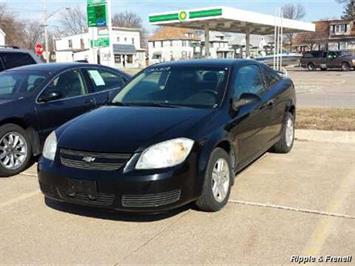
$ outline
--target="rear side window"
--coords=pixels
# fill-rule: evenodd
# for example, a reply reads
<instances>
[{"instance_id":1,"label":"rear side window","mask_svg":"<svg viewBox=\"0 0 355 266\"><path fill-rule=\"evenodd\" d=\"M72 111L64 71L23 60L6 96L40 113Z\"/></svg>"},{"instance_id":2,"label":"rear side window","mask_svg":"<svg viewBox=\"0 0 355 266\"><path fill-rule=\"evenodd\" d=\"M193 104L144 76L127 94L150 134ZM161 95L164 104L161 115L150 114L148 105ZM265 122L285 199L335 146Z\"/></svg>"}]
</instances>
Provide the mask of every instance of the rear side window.
<instances>
[{"instance_id":1,"label":"rear side window","mask_svg":"<svg viewBox=\"0 0 355 266\"><path fill-rule=\"evenodd\" d=\"M305 53L303 57L306 58L313 58L313 57L312 53L306 52L308 53Z\"/></svg>"},{"instance_id":2,"label":"rear side window","mask_svg":"<svg viewBox=\"0 0 355 266\"><path fill-rule=\"evenodd\" d=\"M5 69L9 69L17 67L27 65L33 64L37 63L35 61L30 54L24 53L17 53L13 52L11 53L6 53L2 54L2 60L5 67Z\"/></svg>"},{"instance_id":3,"label":"rear side window","mask_svg":"<svg viewBox=\"0 0 355 266\"><path fill-rule=\"evenodd\" d=\"M273 70L266 67L263 67L263 71L266 84L267 87L269 88L273 86L275 84L280 80L280 76Z\"/></svg>"},{"instance_id":4,"label":"rear side window","mask_svg":"<svg viewBox=\"0 0 355 266\"><path fill-rule=\"evenodd\" d=\"M311 52L312 56L316 58L324 57L323 56L323 52L319 51L315 51Z\"/></svg>"},{"instance_id":5,"label":"rear side window","mask_svg":"<svg viewBox=\"0 0 355 266\"><path fill-rule=\"evenodd\" d=\"M126 82L125 78L120 75L121 74L113 73L113 72L101 69L86 69L85 68L84 73L85 71L88 77L91 81L94 87L94 91L97 92L123 87L124 86Z\"/></svg>"}]
</instances>

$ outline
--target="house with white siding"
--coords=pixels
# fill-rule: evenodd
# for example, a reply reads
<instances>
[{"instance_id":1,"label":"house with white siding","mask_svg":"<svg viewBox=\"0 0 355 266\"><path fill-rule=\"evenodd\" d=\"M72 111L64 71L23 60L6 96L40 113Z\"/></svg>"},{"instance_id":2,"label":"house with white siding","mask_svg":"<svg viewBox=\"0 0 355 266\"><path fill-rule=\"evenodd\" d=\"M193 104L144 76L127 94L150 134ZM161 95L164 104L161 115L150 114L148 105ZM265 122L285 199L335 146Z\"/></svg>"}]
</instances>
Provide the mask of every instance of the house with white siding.
<instances>
[{"instance_id":1,"label":"house with white siding","mask_svg":"<svg viewBox=\"0 0 355 266\"><path fill-rule=\"evenodd\" d=\"M109 42L112 44L112 47L104 47L96 49L91 49L92 45L92 38L88 32L80 34L65 37L55 40L55 46L56 62L70 62L82 60L86 60L90 63L97 62L104 65L121 68L125 67L128 68L139 68L145 66L145 49L141 48L141 38L140 29L132 28L113 27Z\"/></svg>"}]
</instances>

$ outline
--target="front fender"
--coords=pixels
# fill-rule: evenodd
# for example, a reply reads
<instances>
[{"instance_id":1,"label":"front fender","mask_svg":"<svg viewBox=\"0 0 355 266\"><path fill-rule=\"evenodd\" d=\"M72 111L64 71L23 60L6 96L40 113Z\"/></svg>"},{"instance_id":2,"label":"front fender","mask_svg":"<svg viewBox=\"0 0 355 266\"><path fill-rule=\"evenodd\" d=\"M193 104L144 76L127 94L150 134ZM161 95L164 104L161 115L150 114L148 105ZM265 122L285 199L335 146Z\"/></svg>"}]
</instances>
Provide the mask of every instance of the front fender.
<instances>
[{"instance_id":1,"label":"front fender","mask_svg":"<svg viewBox=\"0 0 355 266\"><path fill-rule=\"evenodd\" d=\"M210 135L199 142L200 147L200 151L198 157L198 173L197 186L199 195L201 194L205 175L206 175L207 168L211 153L212 153L215 148L219 147L223 147L226 144L228 144L232 153L234 161L236 152L231 140L227 131L223 130L219 130ZM223 145L221 146L221 144L225 144Z\"/></svg>"}]
</instances>

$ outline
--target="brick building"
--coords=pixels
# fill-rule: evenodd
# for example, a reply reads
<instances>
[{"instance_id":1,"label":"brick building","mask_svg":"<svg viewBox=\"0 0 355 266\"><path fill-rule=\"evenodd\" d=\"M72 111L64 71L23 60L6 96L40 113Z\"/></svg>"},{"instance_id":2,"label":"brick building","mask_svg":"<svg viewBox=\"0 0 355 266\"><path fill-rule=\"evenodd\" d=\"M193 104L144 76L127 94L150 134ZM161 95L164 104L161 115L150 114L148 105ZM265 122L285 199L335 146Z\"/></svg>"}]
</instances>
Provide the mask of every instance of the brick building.
<instances>
[{"instance_id":1,"label":"brick building","mask_svg":"<svg viewBox=\"0 0 355 266\"><path fill-rule=\"evenodd\" d=\"M316 50L349 50L355 52L355 20L323 20L314 22L316 26L316 31L313 33L301 33L296 35L294 43L294 49L299 51Z\"/></svg>"}]
</instances>

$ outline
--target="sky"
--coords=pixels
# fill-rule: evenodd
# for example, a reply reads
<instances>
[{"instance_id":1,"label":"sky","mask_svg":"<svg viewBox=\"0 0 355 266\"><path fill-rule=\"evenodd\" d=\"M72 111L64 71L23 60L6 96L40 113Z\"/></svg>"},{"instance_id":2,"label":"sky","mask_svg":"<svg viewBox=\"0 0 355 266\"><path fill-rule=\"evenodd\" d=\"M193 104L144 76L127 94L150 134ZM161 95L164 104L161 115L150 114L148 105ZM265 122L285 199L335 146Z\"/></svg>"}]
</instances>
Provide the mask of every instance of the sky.
<instances>
[{"instance_id":1,"label":"sky","mask_svg":"<svg viewBox=\"0 0 355 266\"><path fill-rule=\"evenodd\" d=\"M273 15L283 4L290 3L301 4L305 7L306 15L303 20L309 22L321 19L330 18L336 18L341 16L343 7L334 0L208 0L132 0L112 0L112 13L114 13L128 10L136 13L142 18L144 27L150 31L154 28L148 23L148 14L176 10L205 7L218 6L226 6ZM6 3L10 10L23 19L43 19L43 12L44 0L0 0L0 3ZM53 26L57 24L60 16L59 10L63 10L68 7L80 6L84 11L86 7L86 0L48 0L49 14L56 13L49 22Z\"/></svg>"}]
</instances>

